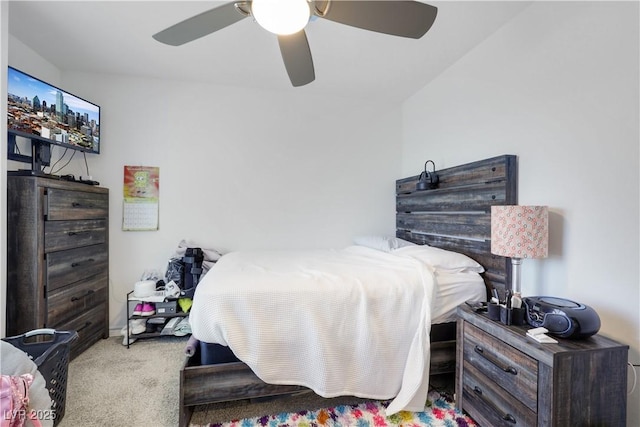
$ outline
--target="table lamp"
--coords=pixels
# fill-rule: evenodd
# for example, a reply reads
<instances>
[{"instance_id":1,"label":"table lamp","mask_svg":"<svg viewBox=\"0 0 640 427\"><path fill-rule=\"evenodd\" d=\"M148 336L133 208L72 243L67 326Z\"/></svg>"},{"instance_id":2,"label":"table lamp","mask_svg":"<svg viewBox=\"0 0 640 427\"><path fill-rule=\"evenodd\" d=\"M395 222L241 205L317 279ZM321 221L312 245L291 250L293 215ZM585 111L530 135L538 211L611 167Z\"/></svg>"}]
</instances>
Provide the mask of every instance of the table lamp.
<instances>
[{"instance_id":1,"label":"table lamp","mask_svg":"<svg viewBox=\"0 0 640 427\"><path fill-rule=\"evenodd\" d=\"M511 258L512 268L512 290L519 294L521 289L520 284L520 268L523 258L546 258L548 254L548 206L531 206L508 205L504 206L491 206L491 250L493 254Z\"/></svg>"}]
</instances>

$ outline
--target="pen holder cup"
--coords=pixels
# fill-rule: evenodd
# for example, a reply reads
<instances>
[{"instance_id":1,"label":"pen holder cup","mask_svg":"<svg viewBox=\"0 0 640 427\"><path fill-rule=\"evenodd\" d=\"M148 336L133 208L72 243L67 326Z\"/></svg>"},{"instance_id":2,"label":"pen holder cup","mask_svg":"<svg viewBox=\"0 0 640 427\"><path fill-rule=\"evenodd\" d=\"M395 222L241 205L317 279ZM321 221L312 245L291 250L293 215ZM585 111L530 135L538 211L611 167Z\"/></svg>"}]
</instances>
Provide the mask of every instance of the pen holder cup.
<instances>
[{"instance_id":1,"label":"pen holder cup","mask_svg":"<svg viewBox=\"0 0 640 427\"><path fill-rule=\"evenodd\" d=\"M499 317L501 322L506 325L515 325L520 326L524 324L524 320L525 308L507 308L500 305L500 313Z\"/></svg>"},{"instance_id":2,"label":"pen holder cup","mask_svg":"<svg viewBox=\"0 0 640 427\"><path fill-rule=\"evenodd\" d=\"M512 310L512 324L514 325L521 326L526 324L525 317L526 309L524 308L515 308L513 309Z\"/></svg>"},{"instance_id":3,"label":"pen holder cup","mask_svg":"<svg viewBox=\"0 0 640 427\"><path fill-rule=\"evenodd\" d=\"M489 319L496 321L500 320L500 305L495 303L489 303L487 308L487 312Z\"/></svg>"}]
</instances>

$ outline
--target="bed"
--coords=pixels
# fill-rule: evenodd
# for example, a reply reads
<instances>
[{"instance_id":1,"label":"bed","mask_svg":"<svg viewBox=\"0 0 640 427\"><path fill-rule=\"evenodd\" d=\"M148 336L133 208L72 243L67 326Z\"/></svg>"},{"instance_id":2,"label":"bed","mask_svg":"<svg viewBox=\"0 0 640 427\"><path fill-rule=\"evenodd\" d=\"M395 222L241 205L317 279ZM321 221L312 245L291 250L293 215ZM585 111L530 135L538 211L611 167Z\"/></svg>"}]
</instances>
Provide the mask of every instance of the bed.
<instances>
[{"instance_id":1,"label":"bed","mask_svg":"<svg viewBox=\"0 0 640 427\"><path fill-rule=\"evenodd\" d=\"M278 364L273 362L285 357L272 357L265 363L268 354L288 353L285 344L313 335L313 342L325 345L327 340L319 331L330 330L330 319L342 318L341 331L346 328L349 345L332 343L353 359L348 371L357 371L364 363L357 353L367 351L379 358L376 363L386 363L385 369L393 373L397 394L390 406L393 411L412 407L428 386L428 376L451 372L455 370L455 319L450 318L453 307L464 300L485 298L489 288L505 289L509 288L510 262L490 253L490 205L517 204L516 156L504 155L438 171L440 182L436 190L416 191L417 175L396 181L396 239L390 244L403 247L388 251L363 243L337 251L325 250L307 253L237 253L226 255L198 286L191 315L194 336L204 342L196 355L187 360L181 372L180 409L180 426L187 426L194 405L291 393L310 387L325 397L346 394L375 398L390 398L387 384L379 390L374 384L386 380L381 377L367 383L361 379L375 373L367 370L349 376L345 386L336 388L335 384L346 380L331 381L334 366L330 357L319 352ZM473 271L455 271L477 277L482 291L458 300L447 311L425 310L432 298L441 298L432 291L447 280L444 273L420 258L430 248L457 255L480 267L481 275ZM276 302L310 311L314 298L328 300L328 296L316 295L306 300L294 282L283 284L279 280L292 272L319 280L329 280L322 289L328 289L332 298L309 319L294 310L297 320L270 324L273 314L264 315L259 308L269 306L268 314L278 312ZM304 365L304 357L318 358L330 368L319 379L300 377L296 364ZM361 276L353 276L353 271L384 278L385 286L376 288L373 299L352 293L361 286ZM332 284L332 277L320 279L318 273L326 263L345 263L346 278ZM379 336L400 354L401 363L394 363L392 351L380 351L381 346L375 339ZM366 320L371 316L367 309L386 314L384 322L368 325ZM203 365L201 355L213 351L231 356L210 358L217 363ZM222 295L206 291L212 281L228 284ZM267 270L276 273L256 292L256 286L244 284L261 280ZM391 298L398 299L396 307L388 307L378 302ZM376 330L358 343L358 330ZM263 330L255 338L247 337L246 328ZM412 315L389 316L389 311L399 309ZM406 331L392 322L396 316L401 324L412 325ZM246 319L244 326L239 320L223 323L225 319ZM205 314L214 313L214 319L204 320ZM354 311L353 315L337 316L347 311ZM242 362L228 348L233 348ZM451 278L457 284L460 278Z\"/></svg>"}]
</instances>

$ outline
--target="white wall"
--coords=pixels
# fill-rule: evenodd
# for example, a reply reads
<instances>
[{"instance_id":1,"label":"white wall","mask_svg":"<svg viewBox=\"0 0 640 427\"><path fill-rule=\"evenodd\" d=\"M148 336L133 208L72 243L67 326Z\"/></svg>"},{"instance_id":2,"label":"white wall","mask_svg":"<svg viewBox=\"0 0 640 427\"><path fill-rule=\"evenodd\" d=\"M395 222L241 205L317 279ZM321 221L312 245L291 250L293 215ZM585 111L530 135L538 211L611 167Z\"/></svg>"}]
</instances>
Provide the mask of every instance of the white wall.
<instances>
[{"instance_id":1,"label":"white wall","mask_svg":"<svg viewBox=\"0 0 640 427\"><path fill-rule=\"evenodd\" d=\"M394 233L394 183L400 168L400 107L371 105L338 98L312 98L298 90L277 93L192 83L66 72L56 84L101 106L101 155L87 155L90 174L110 190L110 327L119 330L125 323L125 296L146 269L155 268L164 272L168 261L181 239L188 239L195 245L225 251L254 248L340 247L349 244L355 234ZM125 165L160 166L160 230L152 232L125 232L121 230L123 202L123 169ZM9 64L43 79L41 58L17 40L10 38ZM63 172L86 176L84 161L75 160Z\"/></svg>"},{"instance_id":2,"label":"white wall","mask_svg":"<svg viewBox=\"0 0 640 427\"><path fill-rule=\"evenodd\" d=\"M573 299L594 307L601 317L603 334L630 345L629 361L640 364L639 187L639 15L637 2L536 2L405 103L403 109L403 148L402 175L420 172L425 159L431 158L442 168L500 154L517 154L519 159L519 204L541 204L550 206L550 257L544 260L526 260L523 264L522 288L525 295L549 294ZM637 388L629 400L629 425L640 425L639 393Z\"/></svg>"},{"instance_id":3,"label":"white wall","mask_svg":"<svg viewBox=\"0 0 640 427\"><path fill-rule=\"evenodd\" d=\"M336 247L349 244L354 234L377 232L393 233L393 208L394 180L399 169L399 149L400 110L383 111L341 99L310 99L294 91L280 94L207 85L103 76L65 75L69 87L72 78L82 93L92 93L93 99L103 99L103 151L90 169L94 177L112 190L110 216L112 326L123 324L124 307L121 300L145 268L164 268L179 241L185 237L199 246L225 251L254 248ZM120 230L122 206L122 171L124 165L160 166L160 230L156 232L124 232Z\"/></svg>"}]
</instances>

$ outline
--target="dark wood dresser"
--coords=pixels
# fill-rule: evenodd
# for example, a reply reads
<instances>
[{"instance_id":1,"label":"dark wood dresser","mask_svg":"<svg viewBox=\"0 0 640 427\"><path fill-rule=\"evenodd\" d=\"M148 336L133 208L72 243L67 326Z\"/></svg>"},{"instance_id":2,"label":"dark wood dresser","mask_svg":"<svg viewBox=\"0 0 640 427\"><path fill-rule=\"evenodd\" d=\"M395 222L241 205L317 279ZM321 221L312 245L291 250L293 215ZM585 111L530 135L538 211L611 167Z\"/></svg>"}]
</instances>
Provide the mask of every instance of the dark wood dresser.
<instances>
[{"instance_id":1,"label":"dark wood dresser","mask_svg":"<svg viewBox=\"0 0 640 427\"><path fill-rule=\"evenodd\" d=\"M47 178L24 176L8 176L7 181L7 204L8 208L7 229L7 336L18 335L37 328L52 328L58 330L76 330L80 338L71 344L71 358L75 357L101 338L107 338L109 333L108 286L109 257L108 248L109 192L106 188L95 187L90 185Z\"/></svg>"},{"instance_id":2,"label":"dark wood dresser","mask_svg":"<svg viewBox=\"0 0 640 427\"><path fill-rule=\"evenodd\" d=\"M627 385L627 361L628 347L600 335L579 340L557 339L558 344L541 344L526 336L526 331L532 326L506 326L472 310L464 305L458 308L456 382L456 404L482 426L626 426Z\"/></svg>"}]
</instances>

